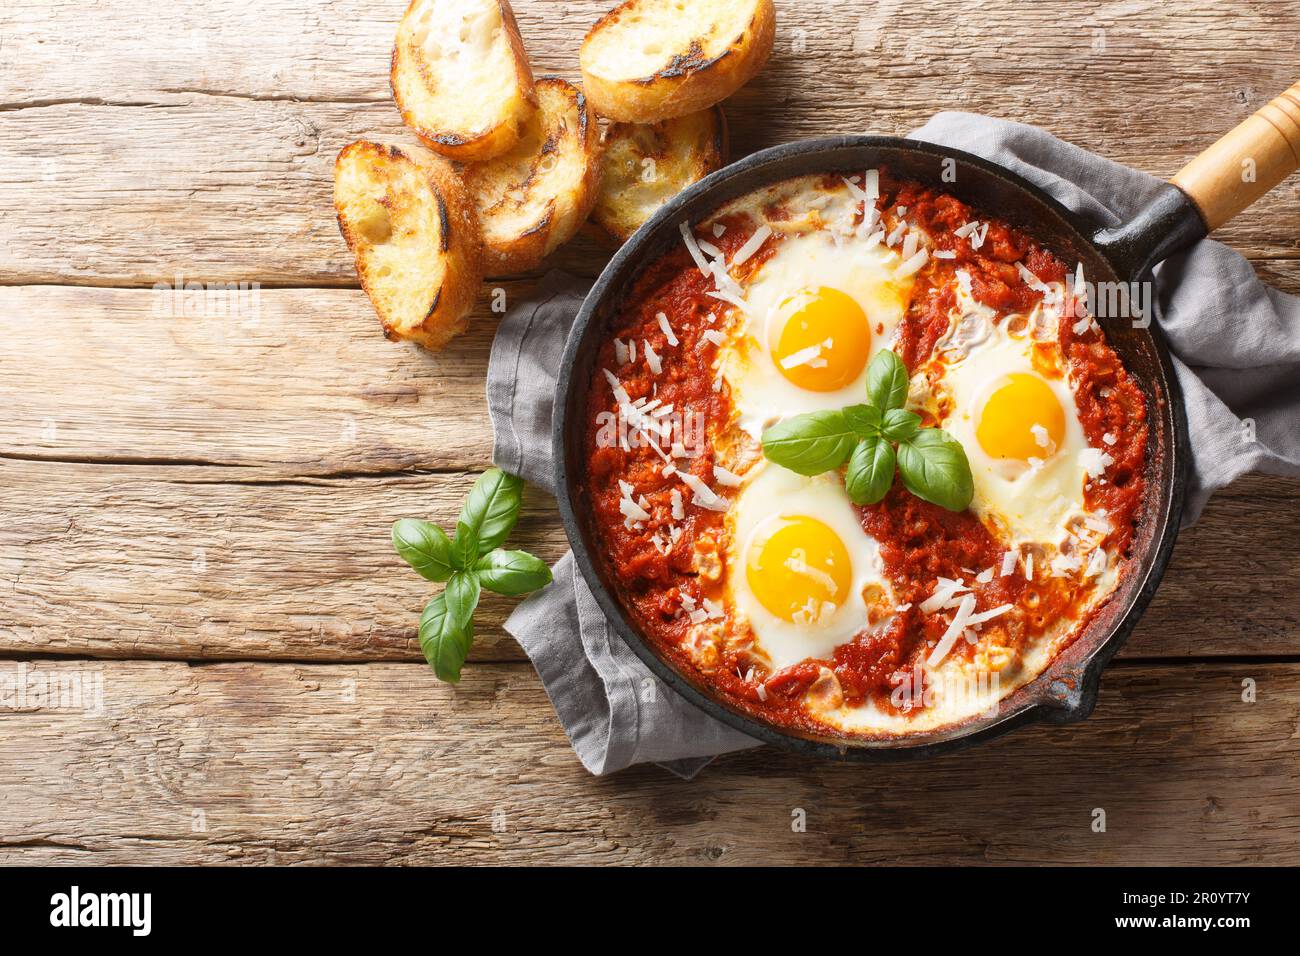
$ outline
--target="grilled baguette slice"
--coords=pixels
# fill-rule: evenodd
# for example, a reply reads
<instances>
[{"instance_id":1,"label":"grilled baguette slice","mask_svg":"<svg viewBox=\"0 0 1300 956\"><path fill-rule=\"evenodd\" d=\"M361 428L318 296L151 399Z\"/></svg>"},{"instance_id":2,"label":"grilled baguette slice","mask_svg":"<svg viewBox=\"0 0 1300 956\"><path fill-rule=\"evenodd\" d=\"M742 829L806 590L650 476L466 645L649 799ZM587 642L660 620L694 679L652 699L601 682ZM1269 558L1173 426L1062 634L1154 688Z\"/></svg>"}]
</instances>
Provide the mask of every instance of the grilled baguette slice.
<instances>
[{"instance_id":1,"label":"grilled baguette slice","mask_svg":"<svg viewBox=\"0 0 1300 956\"><path fill-rule=\"evenodd\" d=\"M355 257L359 276L389 339L414 341L436 351L466 326L466 315L475 301L483 275L481 235L469 195L449 162L425 148L359 141L346 146L335 163L335 205L340 229Z\"/></svg>"},{"instance_id":2,"label":"grilled baguette slice","mask_svg":"<svg viewBox=\"0 0 1300 956\"><path fill-rule=\"evenodd\" d=\"M662 206L676 194L724 165L727 151L727 123L720 105L693 114L648 125L617 123L606 129L601 188L591 218L595 234L616 245L624 242Z\"/></svg>"},{"instance_id":3,"label":"grilled baguette slice","mask_svg":"<svg viewBox=\"0 0 1300 956\"><path fill-rule=\"evenodd\" d=\"M536 84L540 108L524 125L519 142L505 155L484 163L466 166L464 178L474 198L484 237L488 271L492 274L516 273L535 268L543 258L571 238L587 218L597 196L601 170L600 132L596 118L578 87L558 77L542 77Z\"/></svg>"},{"instance_id":4,"label":"grilled baguette slice","mask_svg":"<svg viewBox=\"0 0 1300 956\"><path fill-rule=\"evenodd\" d=\"M720 102L747 82L761 69L771 52L775 33L775 8L770 0L627 0L596 23L584 39L579 55L585 91L597 113L621 122L651 123L696 112Z\"/></svg>"},{"instance_id":5,"label":"grilled baguette slice","mask_svg":"<svg viewBox=\"0 0 1300 956\"><path fill-rule=\"evenodd\" d=\"M400 23L392 59L391 87L403 119L431 149L460 161L483 161L507 152L519 138L519 127L533 112L536 104L533 77L509 2L502 0L414 0Z\"/></svg>"}]
</instances>

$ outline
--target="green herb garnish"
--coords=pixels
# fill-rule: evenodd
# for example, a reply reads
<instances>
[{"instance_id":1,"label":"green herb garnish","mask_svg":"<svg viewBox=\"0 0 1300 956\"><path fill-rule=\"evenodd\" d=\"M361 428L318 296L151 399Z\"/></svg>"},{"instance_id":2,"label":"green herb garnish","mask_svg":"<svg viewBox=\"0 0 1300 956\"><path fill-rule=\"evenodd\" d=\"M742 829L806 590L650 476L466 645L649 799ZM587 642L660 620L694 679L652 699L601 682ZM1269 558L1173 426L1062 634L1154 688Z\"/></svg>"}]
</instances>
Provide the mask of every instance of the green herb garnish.
<instances>
[{"instance_id":1,"label":"green herb garnish","mask_svg":"<svg viewBox=\"0 0 1300 956\"><path fill-rule=\"evenodd\" d=\"M419 637L422 653L440 680L456 683L473 641L473 617L483 589L507 596L519 596L547 585L552 579L551 571L542 560L524 551L504 551L501 546L515 526L522 499L524 480L495 468L484 473L475 483L461 511L452 538L431 522L415 519L401 519L392 526L392 542L398 554L425 579L446 584L446 589L427 604L419 622Z\"/></svg>"},{"instance_id":2,"label":"green herb garnish","mask_svg":"<svg viewBox=\"0 0 1300 956\"><path fill-rule=\"evenodd\" d=\"M908 374L902 360L890 350L882 350L874 357L867 371L867 402L835 411L820 411L794 416L767 429L762 436L763 451L768 460L808 477L848 465L844 483L852 500L859 505L875 504L883 499L893 484L896 471L911 494L952 511L966 510L973 497L973 479L963 446L943 429L921 427L921 417L903 408L908 392Z\"/></svg>"}]
</instances>

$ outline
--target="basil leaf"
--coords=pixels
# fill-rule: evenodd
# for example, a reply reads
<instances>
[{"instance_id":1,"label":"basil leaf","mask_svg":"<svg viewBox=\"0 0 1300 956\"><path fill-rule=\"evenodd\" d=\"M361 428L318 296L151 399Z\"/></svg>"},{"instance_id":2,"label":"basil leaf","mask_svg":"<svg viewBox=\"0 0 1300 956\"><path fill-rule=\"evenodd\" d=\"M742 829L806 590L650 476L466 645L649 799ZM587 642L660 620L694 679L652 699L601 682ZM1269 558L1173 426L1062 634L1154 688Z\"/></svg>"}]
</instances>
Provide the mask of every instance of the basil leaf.
<instances>
[{"instance_id":1,"label":"basil leaf","mask_svg":"<svg viewBox=\"0 0 1300 956\"><path fill-rule=\"evenodd\" d=\"M478 536L474 530L463 521L458 521L455 537L451 543L451 556L454 569L458 571L466 571L472 568L480 553Z\"/></svg>"},{"instance_id":2,"label":"basil leaf","mask_svg":"<svg viewBox=\"0 0 1300 956\"><path fill-rule=\"evenodd\" d=\"M850 459L845 479L845 485L850 497L856 504L863 505L875 504L882 500L892 485L895 477L896 456L893 446L883 437L877 436L862 440L855 449Z\"/></svg>"},{"instance_id":3,"label":"basil leaf","mask_svg":"<svg viewBox=\"0 0 1300 956\"><path fill-rule=\"evenodd\" d=\"M437 582L446 581L453 572L452 542L441 528L426 521L415 519L402 519L394 523L391 534L392 542L397 553L425 579Z\"/></svg>"},{"instance_id":4,"label":"basil leaf","mask_svg":"<svg viewBox=\"0 0 1300 956\"><path fill-rule=\"evenodd\" d=\"M502 595L513 596L524 594L539 589L552 581L551 571L542 560L524 551L507 551L498 549L479 559L474 568L479 582L484 588Z\"/></svg>"},{"instance_id":5,"label":"basil leaf","mask_svg":"<svg viewBox=\"0 0 1300 956\"><path fill-rule=\"evenodd\" d=\"M473 621L460 622L448 609L446 592L438 595L426 605L421 617L419 627L419 639L421 648L427 661L439 679L451 683L459 682L461 669L473 640Z\"/></svg>"},{"instance_id":6,"label":"basil leaf","mask_svg":"<svg viewBox=\"0 0 1300 956\"><path fill-rule=\"evenodd\" d=\"M973 499L973 480L967 457L960 443L942 429L927 428L921 430L909 441L900 443L898 447L898 466L903 481L908 490L918 497L951 511L964 511Z\"/></svg>"},{"instance_id":7,"label":"basil leaf","mask_svg":"<svg viewBox=\"0 0 1300 956\"><path fill-rule=\"evenodd\" d=\"M781 422L765 430L761 438L764 455L771 461L802 475L811 476L838 468L850 455L859 438L840 411L819 411L796 416Z\"/></svg>"},{"instance_id":8,"label":"basil leaf","mask_svg":"<svg viewBox=\"0 0 1300 956\"><path fill-rule=\"evenodd\" d=\"M462 624L469 624L478 605L481 593L480 583L476 574L472 572L457 572L449 581L445 592L448 611Z\"/></svg>"},{"instance_id":9,"label":"basil leaf","mask_svg":"<svg viewBox=\"0 0 1300 956\"><path fill-rule=\"evenodd\" d=\"M487 553L503 544L516 523L521 502L524 482L521 478L507 474L498 468L490 468L476 481L459 516L458 527L462 524L470 528L476 541L477 551L475 558Z\"/></svg>"},{"instance_id":10,"label":"basil leaf","mask_svg":"<svg viewBox=\"0 0 1300 956\"><path fill-rule=\"evenodd\" d=\"M903 407L908 393L909 376L906 368L901 359L893 352L883 348L875 356L868 367L867 392L869 400L883 412Z\"/></svg>"},{"instance_id":11,"label":"basil leaf","mask_svg":"<svg viewBox=\"0 0 1300 956\"><path fill-rule=\"evenodd\" d=\"M893 441L909 441L916 435L920 428L921 417L913 412L900 408L888 410L882 417L881 430L885 437Z\"/></svg>"},{"instance_id":12,"label":"basil leaf","mask_svg":"<svg viewBox=\"0 0 1300 956\"><path fill-rule=\"evenodd\" d=\"M878 436L882 421L881 409L873 405L859 404L844 408L842 411L849 426L860 436L864 438Z\"/></svg>"}]
</instances>

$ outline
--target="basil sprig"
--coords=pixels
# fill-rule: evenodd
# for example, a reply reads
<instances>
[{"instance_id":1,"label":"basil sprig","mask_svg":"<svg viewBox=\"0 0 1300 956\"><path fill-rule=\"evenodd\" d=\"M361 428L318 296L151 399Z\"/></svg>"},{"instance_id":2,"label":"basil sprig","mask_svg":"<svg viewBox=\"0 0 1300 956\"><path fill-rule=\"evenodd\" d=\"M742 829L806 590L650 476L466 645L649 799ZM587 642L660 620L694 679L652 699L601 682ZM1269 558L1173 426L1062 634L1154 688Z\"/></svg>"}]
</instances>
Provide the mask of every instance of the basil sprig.
<instances>
[{"instance_id":1,"label":"basil sprig","mask_svg":"<svg viewBox=\"0 0 1300 956\"><path fill-rule=\"evenodd\" d=\"M423 654L440 680L456 683L472 643L474 630L473 616L484 589L508 596L522 595L547 585L553 577L544 561L525 551L508 551L501 548L516 523L522 499L523 480L493 467L477 479L457 519L455 535L450 537L437 525L418 519L400 519L392 527L392 542L398 554L425 579L446 584L446 588L426 605L419 622L419 640Z\"/></svg>"},{"instance_id":2,"label":"basil sprig","mask_svg":"<svg viewBox=\"0 0 1300 956\"><path fill-rule=\"evenodd\" d=\"M890 350L881 350L868 366L866 403L835 410L813 412L789 418L763 431L762 448L767 459L800 474L811 476L838 469L848 461L844 484L852 500L859 505L875 504L886 496L898 472L906 488L915 496L951 511L965 511L973 497L973 479L963 446L943 429L922 427L920 416L903 408L907 397L909 376L901 359Z\"/></svg>"}]
</instances>

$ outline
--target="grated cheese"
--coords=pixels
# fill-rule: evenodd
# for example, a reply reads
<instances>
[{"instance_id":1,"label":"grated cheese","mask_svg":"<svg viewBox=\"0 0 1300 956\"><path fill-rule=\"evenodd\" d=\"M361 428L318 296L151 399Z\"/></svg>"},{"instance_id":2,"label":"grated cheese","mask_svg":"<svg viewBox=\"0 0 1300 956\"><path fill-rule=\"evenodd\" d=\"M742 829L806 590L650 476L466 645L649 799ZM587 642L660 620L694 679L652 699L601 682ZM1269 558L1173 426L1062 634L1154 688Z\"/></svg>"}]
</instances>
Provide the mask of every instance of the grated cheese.
<instances>
[{"instance_id":1,"label":"grated cheese","mask_svg":"<svg viewBox=\"0 0 1300 956\"><path fill-rule=\"evenodd\" d=\"M968 593L961 601L948 628L938 642L927 660L927 664L932 668L937 666L944 660L955 644L958 638L962 636L975 610L976 602L974 595Z\"/></svg>"},{"instance_id":2,"label":"grated cheese","mask_svg":"<svg viewBox=\"0 0 1300 956\"><path fill-rule=\"evenodd\" d=\"M659 326L665 335L669 346L677 346L679 342L673 330L665 313L661 312L655 315Z\"/></svg>"},{"instance_id":3,"label":"grated cheese","mask_svg":"<svg viewBox=\"0 0 1300 956\"><path fill-rule=\"evenodd\" d=\"M742 477L719 465L713 465L713 478L721 485L728 487L739 487L743 482Z\"/></svg>"},{"instance_id":4,"label":"grated cheese","mask_svg":"<svg viewBox=\"0 0 1300 956\"><path fill-rule=\"evenodd\" d=\"M941 609L956 595L969 589L960 581L939 577L936 589L933 594L919 605L920 610L926 614L932 614Z\"/></svg>"},{"instance_id":5,"label":"grated cheese","mask_svg":"<svg viewBox=\"0 0 1300 956\"><path fill-rule=\"evenodd\" d=\"M726 511L728 507L727 500L719 496L698 477L691 472L682 471L678 473L681 480L694 492L692 503L709 510L718 511Z\"/></svg>"},{"instance_id":6,"label":"grated cheese","mask_svg":"<svg viewBox=\"0 0 1300 956\"><path fill-rule=\"evenodd\" d=\"M905 261L898 268L897 275L901 277L906 277L914 274L918 271L925 265L929 258L928 251L923 248Z\"/></svg>"},{"instance_id":7,"label":"grated cheese","mask_svg":"<svg viewBox=\"0 0 1300 956\"><path fill-rule=\"evenodd\" d=\"M732 267L741 265L758 252L768 237L772 235L772 229L765 224L759 227L750 238L736 253L731 263Z\"/></svg>"},{"instance_id":8,"label":"grated cheese","mask_svg":"<svg viewBox=\"0 0 1300 956\"><path fill-rule=\"evenodd\" d=\"M687 222L681 222L678 227L690 255L703 275L708 275L710 271L709 266L697 243L692 230Z\"/></svg>"},{"instance_id":9,"label":"grated cheese","mask_svg":"<svg viewBox=\"0 0 1300 956\"><path fill-rule=\"evenodd\" d=\"M1014 551L1009 551L1004 554L1000 571L1000 576L1003 577L1009 576L1014 570L1018 557L1018 553Z\"/></svg>"},{"instance_id":10,"label":"grated cheese","mask_svg":"<svg viewBox=\"0 0 1300 956\"><path fill-rule=\"evenodd\" d=\"M1103 476L1107 468L1114 463L1114 459L1103 450L1092 448L1086 448L1080 452L1078 457L1079 463L1091 478L1095 479Z\"/></svg>"}]
</instances>

